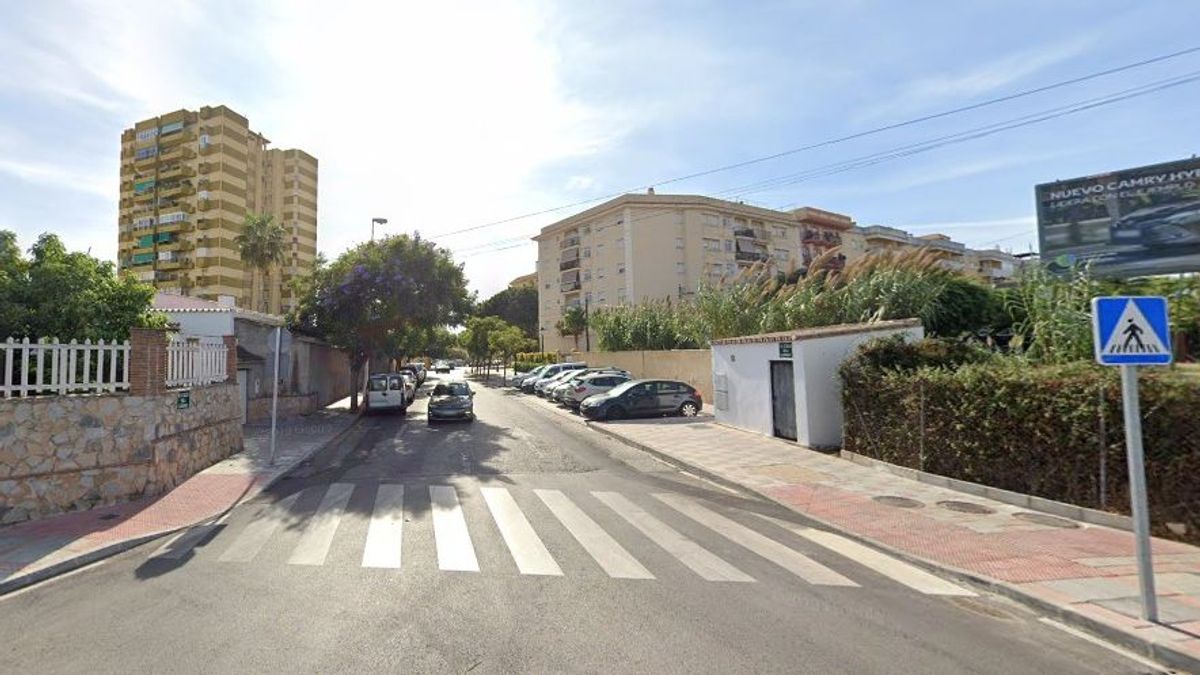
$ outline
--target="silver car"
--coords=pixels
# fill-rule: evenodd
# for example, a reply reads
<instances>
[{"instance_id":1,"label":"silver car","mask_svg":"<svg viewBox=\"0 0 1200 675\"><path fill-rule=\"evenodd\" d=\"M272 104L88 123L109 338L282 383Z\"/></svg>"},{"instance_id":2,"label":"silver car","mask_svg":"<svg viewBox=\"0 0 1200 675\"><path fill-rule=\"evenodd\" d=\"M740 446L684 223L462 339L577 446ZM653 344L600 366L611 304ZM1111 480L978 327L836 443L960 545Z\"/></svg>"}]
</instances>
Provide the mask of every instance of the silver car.
<instances>
[{"instance_id":1,"label":"silver car","mask_svg":"<svg viewBox=\"0 0 1200 675\"><path fill-rule=\"evenodd\" d=\"M583 400L593 395L606 392L613 388L630 380L630 374L621 372L602 372L584 376L573 382L571 387L563 394L562 400L569 408L578 409Z\"/></svg>"},{"instance_id":2,"label":"silver car","mask_svg":"<svg viewBox=\"0 0 1200 675\"><path fill-rule=\"evenodd\" d=\"M574 388L580 379L592 375L604 373L618 375L631 376L628 371L612 367L596 367L578 371L554 384L547 389L547 398L563 404L567 403L566 394Z\"/></svg>"}]
</instances>

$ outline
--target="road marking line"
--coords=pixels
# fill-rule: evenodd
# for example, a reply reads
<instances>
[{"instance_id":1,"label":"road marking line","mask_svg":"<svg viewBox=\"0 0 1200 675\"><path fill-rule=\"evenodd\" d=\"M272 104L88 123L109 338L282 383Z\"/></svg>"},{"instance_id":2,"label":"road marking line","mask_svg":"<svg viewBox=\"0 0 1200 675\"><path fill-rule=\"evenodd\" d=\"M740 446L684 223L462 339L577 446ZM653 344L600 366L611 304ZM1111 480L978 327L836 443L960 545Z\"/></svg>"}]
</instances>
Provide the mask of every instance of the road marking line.
<instances>
[{"instance_id":1,"label":"road marking line","mask_svg":"<svg viewBox=\"0 0 1200 675\"><path fill-rule=\"evenodd\" d=\"M975 597L976 593L956 584L947 581L915 566L833 533L797 525L768 516L757 514L764 519L819 545L843 556L901 584L928 595Z\"/></svg>"},{"instance_id":2,"label":"road marking line","mask_svg":"<svg viewBox=\"0 0 1200 675\"><path fill-rule=\"evenodd\" d=\"M666 493L659 493L652 496L692 519L764 558L786 569L802 579L814 585L857 587L857 583L794 550L726 517L709 510L683 496Z\"/></svg>"},{"instance_id":3,"label":"road marking line","mask_svg":"<svg viewBox=\"0 0 1200 675\"><path fill-rule=\"evenodd\" d=\"M610 577L630 579L651 579L656 578L625 549L593 520L559 490L534 490L535 493L578 542Z\"/></svg>"},{"instance_id":4,"label":"road marking line","mask_svg":"<svg viewBox=\"0 0 1200 675\"><path fill-rule=\"evenodd\" d=\"M479 572L479 566L463 513L454 488L450 486L428 486L431 500L435 539L439 566L441 570Z\"/></svg>"},{"instance_id":5,"label":"road marking line","mask_svg":"<svg viewBox=\"0 0 1200 675\"><path fill-rule=\"evenodd\" d=\"M655 518L620 494L613 492L592 492L595 497L698 575L709 581L754 582L753 578L697 544L661 521Z\"/></svg>"},{"instance_id":6,"label":"road marking line","mask_svg":"<svg viewBox=\"0 0 1200 675\"><path fill-rule=\"evenodd\" d=\"M563 573L509 492L505 488L481 487L484 499L521 574L561 576Z\"/></svg>"},{"instance_id":7,"label":"road marking line","mask_svg":"<svg viewBox=\"0 0 1200 675\"><path fill-rule=\"evenodd\" d=\"M293 565L322 565L326 558L334 536L339 525L346 506L354 489L354 483L333 483L327 490L315 513L311 516L288 562Z\"/></svg>"},{"instance_id":8,"label":"road marking line","mask_svg":"<svg viewBox=\"0 0 1200 675\"><path fill-rule=\"evenodd\" d=\"M288 516L301 493L297 492L263 510L259 517L250 522L224 553L218 559L222 562L249 562L259 553L269 539Z\"/></svg>"},{"instance_id":9,"label":"road marking line","mask_svg":"<svg viewBox=\"0 0 1200 675\"><path fill-rule=\"evenodd\" d=\"M158 549L150 557L154 559L180 560L187 556L197 544L219 527L219 523L211 523L205 525L195 526L172 538Z\"/></svg>"},{"instance_id":10,"label":"road marking line","mask_svg":"<svg viewBox=\"0 0 1200 675\"><path fill-rule=\"evenodd\" d=\"M361 565L364 567L397 569L401 566L403 512L403 502L404 486L396 484L380 484L377 489L373 511L368 530Z\"/></svg>"}]
</instances>

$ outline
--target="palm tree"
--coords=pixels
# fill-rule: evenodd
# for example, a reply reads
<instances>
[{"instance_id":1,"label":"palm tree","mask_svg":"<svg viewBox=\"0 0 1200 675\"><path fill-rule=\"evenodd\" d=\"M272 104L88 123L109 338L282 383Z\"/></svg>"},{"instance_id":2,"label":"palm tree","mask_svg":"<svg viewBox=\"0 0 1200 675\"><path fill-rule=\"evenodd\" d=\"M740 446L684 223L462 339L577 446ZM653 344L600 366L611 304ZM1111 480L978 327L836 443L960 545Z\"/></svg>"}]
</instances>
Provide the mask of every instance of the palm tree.
<instances>
[{"instance_id":1,"label":"palm tree","mask_svg":"<svg viewBox=\"0 0 1200 675\"><path fill-rule=\"evenodd\" d=\"M576 305L568 308L561 319L556 325L560 335L573 337L575 344L575 350L578 351L578 337L586 331L587 327L587 317L585 311L582 307Z\"/></svg>"},{"instance_id":2,"label":"palm tree","mask_svg":"<svg viewBox=\"0 0 1200 675\"><path fill-rule=\"evenodd\" d=\"M268 285L271 267L283 262L285 227L273 221L273 216L269 214L246 214L243 232L235 238L242 262L250 267L259 279L259 298L258 309L265 312L269 311L269 298ZM251 293L253 299L253 278ZM252 300L251 307L255 308Z\"/></svg>"}]
</instances>

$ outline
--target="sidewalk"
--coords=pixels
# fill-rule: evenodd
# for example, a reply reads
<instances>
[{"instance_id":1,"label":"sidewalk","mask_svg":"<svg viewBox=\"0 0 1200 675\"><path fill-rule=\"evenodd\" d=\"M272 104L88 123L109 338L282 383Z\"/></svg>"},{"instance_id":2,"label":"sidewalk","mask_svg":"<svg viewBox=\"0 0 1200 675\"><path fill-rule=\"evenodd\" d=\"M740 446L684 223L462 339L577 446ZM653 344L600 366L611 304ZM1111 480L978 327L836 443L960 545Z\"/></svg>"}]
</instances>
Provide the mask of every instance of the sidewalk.
<instances>
[{"instance_id":1,"label":"sidewalk","mask_svg":"<svg viewBox=\"0 0 1200 675\"><path fill-rule=\"evenodd\" d=\"M277 431L277 456L273 465L269 463L269 422L245 425L244 450L194 475L165 495L12 525L0 529L0 595L129 549L161 535L217 517L242 501L251 499L350 427L356 419L346 399L310 415L279 420Z\"/></svg>"},{"instance_id":2,"label":"sidewalk","mask_svg":"<svg viewBox=\"0 0 1200 675\"><path fill-rule=\"evenodd\" d=\"M727 427L708 420L695 421L679 418L592 424L592 428L721 482L744 487L844 533L908 559L971 580L1172 666L1200 672L1200 548L1160 539L1153 540L1160 623L1153 625L1141 620L1133 536L1130 532L1085 524L919 482L790 443Z\"/></svg>"}]
</instances>

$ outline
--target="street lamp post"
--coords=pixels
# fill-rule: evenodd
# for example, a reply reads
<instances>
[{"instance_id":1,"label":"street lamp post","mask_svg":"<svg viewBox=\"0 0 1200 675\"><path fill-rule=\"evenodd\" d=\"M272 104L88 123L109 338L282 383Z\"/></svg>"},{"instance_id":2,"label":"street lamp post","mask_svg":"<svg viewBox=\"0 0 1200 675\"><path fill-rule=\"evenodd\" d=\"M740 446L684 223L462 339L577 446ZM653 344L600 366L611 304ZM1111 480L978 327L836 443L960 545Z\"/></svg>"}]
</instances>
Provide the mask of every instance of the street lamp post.
<instances>
[{"instance_id":1,"label":"street lamp post","mask_svg":"<svg viewBox=\"0 0 1200 675\"><path fill-rule=\"evenodd\" d=\"M371 241L375 240L374 239L374 232L376 224L383 225L388 223L388 218L374 217L371 221Z\"/></svg>"},{"instance_id":2,"label":"street lamp post","mask_svg":"<svg viewBox=\"0 0 1200 675\"><path fill-rule=\"evenodd\" d=\"M541 341L541 352L544 353L545 351L545 343L544 341L545 327L543 326L539 328L540 337Z\"/></svg>"}]
</instances>

